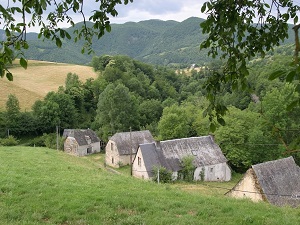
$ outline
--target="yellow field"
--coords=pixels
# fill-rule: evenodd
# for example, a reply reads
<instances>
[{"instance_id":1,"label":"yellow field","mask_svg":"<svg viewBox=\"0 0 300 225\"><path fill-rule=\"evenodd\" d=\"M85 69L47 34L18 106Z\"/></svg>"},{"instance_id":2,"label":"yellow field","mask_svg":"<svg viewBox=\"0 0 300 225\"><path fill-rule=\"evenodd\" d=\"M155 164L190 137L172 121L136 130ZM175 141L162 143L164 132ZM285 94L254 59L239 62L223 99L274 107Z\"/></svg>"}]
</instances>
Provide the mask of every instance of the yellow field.
<instances>
[{"instance_id":1,"label":"yellow field","mask_svg":"<svg viewBox=\"0 0 300 225\"><path fill-rule=\"evenodd\" d=\"M65 81L66 77L69 72L74 73L78 75L81 81L85 82L89 78L96 78L97 74L92 67L87 66L67 64L61 63L55 63L40 61L28 60L28 67L26 70L21 67L16 67L9 69L13 74L13 81L8 81L6 77L1 79L0 98L0 111L5 110L5 105L9 94L15 94L20 102L20 106L22 111L30 111L33 104L36 100L41 99L50 91L57 91L59 86L64 86Z\"/></svg>"}]
</instances>

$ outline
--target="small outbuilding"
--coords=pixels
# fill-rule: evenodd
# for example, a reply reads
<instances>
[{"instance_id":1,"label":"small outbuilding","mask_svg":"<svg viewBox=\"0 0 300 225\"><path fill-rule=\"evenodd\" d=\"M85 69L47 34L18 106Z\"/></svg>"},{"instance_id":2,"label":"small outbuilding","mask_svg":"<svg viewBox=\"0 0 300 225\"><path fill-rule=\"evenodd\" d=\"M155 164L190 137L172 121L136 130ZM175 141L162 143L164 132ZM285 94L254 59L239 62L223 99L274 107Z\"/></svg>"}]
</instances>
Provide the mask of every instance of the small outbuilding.
<instances>
[{"instance_id":1,"label":"small outbuilding","mask_svg":"<svg viewBox=\"0 0 300 225\"><path fill-rule=\"evenodd\" d=\"M89 129L65 129L63 135L66 138L64 142L64 151L67 153L78 156L83 156L91 154L100 152L101 150L101 142L99 138L95 132L93 130Z\"/></svg>"},{"instance_id":2,"label":"small outbuilding","mask_svg":"<svg viewBox=\"0 0 300 225\"><path fill-rule=\"evenodd\" d=\"M194 176L194 180L215 181L229 181L231 178L231 169L227 164L227 160L223 154L219 146L215 142L213 137L209 135L210 136L194 137L186 138L162 141L154 143L140 145L133 163L133 175L140 178L149 179L153 177L152 171L154 167L164 167L173 173L173 178L177 179L180 172L182 170L181 163L184 157L190 156L194 157L193 163L195 167Z\"/></svg>"},{"instance_id":3,"label":"small outbuilding","mask_svg":"<svg viewBox=\"0 0 300 225\"><path fill-rule=\"evenodd\" d=\"M108 165L117 168L121 166L130 164L130 159L133 160L135 156L139 144L147 143L151 143L155 141L152 135L149 130L145 130L143 131L122 132L114 134L109 140L107 144L105 149L106 151L106 161L105 159L106 165Z\"/></svg>"},{"instance_id":4,"label":"small outbuilding","mask_svg":"<svg viewBox=\"0 0 300 225\"><path fill-rule=\"evenodd\" d=\"M270 203L274 205L281 206L288 205L294 207L300 206L300 168L296 164L293 157L289 157L281 159L258 164L254 165L249 169L247 171L243 177L226 195L237 198L248 198L255 202L261 201L265 201Z\"/></svg>"}]
</instances>

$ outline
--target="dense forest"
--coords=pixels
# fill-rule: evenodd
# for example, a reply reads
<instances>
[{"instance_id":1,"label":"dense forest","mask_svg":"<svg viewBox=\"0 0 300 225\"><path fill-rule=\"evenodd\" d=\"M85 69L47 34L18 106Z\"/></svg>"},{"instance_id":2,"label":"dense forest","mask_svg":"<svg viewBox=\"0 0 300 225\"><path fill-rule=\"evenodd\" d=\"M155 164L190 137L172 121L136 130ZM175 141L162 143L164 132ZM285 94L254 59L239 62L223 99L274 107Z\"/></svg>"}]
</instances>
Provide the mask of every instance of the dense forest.
<instances>
[{"instance_id":1,"label":"dense forest","mask_svg":"<svg viewBox=\"0 0 300 225\"><path fill-rule=\"evenodd\" d=\"M200 25L204 20L200 18L192 17L181 22L173 21L150 20L138 22L128 22L124 24L112 24L112 29L110 33L106 33L101 39L94 38L92 47L94 51L95 55L127 55L134 59L147 63L158 65L162 65L170 67L181 67L196 63L202 65L211 61L211 57L207 56L207 50L200 50L200 43L205 40L206 36L202 32ZM30 47L24 52L27 59L33 59L56 62L60 62L78 64L87 64L91 62L93 54L81 54L81 50L84 43L81 41L75 42L72 40L65 39L62 46L58 48L55 43L50 40L39 39L37 33L28 33L26 37ZM291 35L285 40L285 44L294 43L292 25L289 30ZM75 29L81 27L83 23L79 23L72 27L65 29L72 35ZM4 34L4 30L0 30L0 41Z\"/></svg>"},{"instance_id":2,"label":"dense forest","mask_svg":"<svg viewBox=\"0 0 300 225\"><path fill-rule=\"evenodd\" d=\"M99 74L97 79L89 79L84 82L80 81L77 74L68 73L64 87L59 87L57 91L48 93L44 99L36 101L30 112L21 112L16 96L10 95L6 104L6 111L0 113L1 140L3 145L15 144L20 140L25 144L39 146L46 146L56 148L55 130L58 126L60 133L66 128L93 128L105 142L116 132L149 129L157 140L162 140L213 134L230 163L231 167L238 172L244 172L250 165L291 155L300 163L300 155L296 150L299 142L300 110L298 106L291 111L287 110L290 103L297 97L293 90L293 83L288 84L280 79L273 80L268 79L272 71L279 69L288 69L292 56L292 46L284 45L263 59L257 58L249 62L250 74L248 78L248 91L232 92L229 87L224 86L218 97L229 109L225 117L226 125L218 125L212 134L209 128L209 120L205 115L208 104L205 89L206 82L214 71L222 69L222 61L216 61L197 69L183 70L176 71L163 66L155 66L121 55L114 56L104 55L92 59L91 65Z\"/></svg>"}]
</instances>

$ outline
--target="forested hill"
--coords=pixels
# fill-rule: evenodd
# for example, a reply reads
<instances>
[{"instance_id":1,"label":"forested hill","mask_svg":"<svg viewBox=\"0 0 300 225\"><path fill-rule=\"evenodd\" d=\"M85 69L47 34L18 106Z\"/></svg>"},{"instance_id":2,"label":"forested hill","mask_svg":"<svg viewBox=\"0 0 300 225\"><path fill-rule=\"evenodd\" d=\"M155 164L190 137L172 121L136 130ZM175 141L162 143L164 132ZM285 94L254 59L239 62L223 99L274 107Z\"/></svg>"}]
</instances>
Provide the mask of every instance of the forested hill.
<instances>
[{"instance_id":1,"label":"forested hill","mask_svg":"<svg viewBox=\"0 0 300 225\"><path fill-rule=\"evenodd\" d=\"M206 51L200 51L199 47L201 42L205 37L202 33L200 27L200 23L204 20L196 17L192 17L182 22L171 21L151 20L136 22L128 22L124 24L112 24L112 29L111 33L106 33L100 40L95 39L93 43L93 47L96 56L105 55L127 55L135 59L148 63L161 65L184 64L201 64L211 60L207 55ZM30 47L25 54L29 59L36 59L40 60L80 64L86 64L91 61L92 55L81 54L82 42L76 44L72 41L64 40L62 48L57 48L54 43L47 41L43 41L37 38L37 34L31 33L26 36L30 43ZM293 42L293 36L290 34L290 38L287 43ZM67 28L71 35L74 28ZM82 26L81 22L75 26Z\"/></svg>"},{"instance_id":2,"label":"forested hill","mask_svg":"<svg viewBox=\"0 0 300 225\"><path fill-rule=\"evenodd\" d=\"M124 24L112 24L112 31L106 34L99 40L95 38L93 42L93 48L96 56L105 55L127 55L131 57L151 64L168 65L173 63L184 64L199 63L208 59L205 52L200 52L199 48L200 44L204 37L200 29L200 24L202 19L193 17L181 22L172 21L150 20L138 22L128 22ZM36 59L40 60L61 62L79 64L85 64L91 61L93 55L81 54L81 49L83 42L75 43L73 41L65 40L61 49L57 48L55 44L49 41L43 41L38 39L37 34L31 33L26 38L30 42L30 46L25 55L30 59ZM67 31L72 35L74 28L68 28ZM74 25L77 27L82 26L82 23Z\"/></svg>"}]
</instances>

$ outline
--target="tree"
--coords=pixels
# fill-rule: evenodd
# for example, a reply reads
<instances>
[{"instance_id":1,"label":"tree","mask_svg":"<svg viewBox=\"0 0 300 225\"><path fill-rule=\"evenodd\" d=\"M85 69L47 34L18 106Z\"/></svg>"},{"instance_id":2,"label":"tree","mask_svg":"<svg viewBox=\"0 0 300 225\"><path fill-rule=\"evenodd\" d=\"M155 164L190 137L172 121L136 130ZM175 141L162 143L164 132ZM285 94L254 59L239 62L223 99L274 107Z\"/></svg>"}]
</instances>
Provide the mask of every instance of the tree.
<instances>
[{"instance_id":1,"label":"tree","mask_svg":"<svg viewBox=\"0 0 300 225\"><path fill-rule=\"evenodd\" d=\"M216 100L216 93L219 92L224 84L229 84L234 91L241 87L245 90L248 87L246 79L249 73L247 66L248 60L259 54L263 57L269 51L280 44L281 41L288 37L288 22L293 20L296 40L295 59L295 67L290 74L285 71L280 71L272 75L271 78L275 78L286 74L286 81L292 81L299 78L298 65L298 53L300 49L298 37L298 18L297 14L300 8L295 1L289 0L271 0L269 4L262 0L247 0L243 1L227 0L212 0L203 4L201 11L207 13L208 17L201 25L204 34L208 34L206 40L201 43L200 49L209 48L209 54L214 58L218 56L225 62L222 72L213 72L205 85L207 92L207 96L210 101L210 105L207 109L207 113L210 117L210 121L214 123L214 118L217 117L218 122L223 123L222 117L228 109ZM300 92L300 88L294 90ZM299 99L295 103L299 104Z\"/></svg>"},{"instance_id":2,"label":"tree","mask_svg":"<svg viewBox=\"0 0 300 225\"><path fill-rule=\"evenodd\" d=\"M282 145L277 138L273 136L272 132L269 128L264 118L258 113L247 110L241 110L234 107L229 107L228 115L227 113L224 118L228 122L223 126L218 126L214 134L217 141L233 169L238 172L245 172L251 165L271 160L277 159L283 151Z\"/></svg>"},{"instance_id":3,"label":"tree","mask_svg":"<svg viewBox=\"0 0 300 225\"><path fill-rule=\"evenodd\" d=\"M105 0L97 1L100 8L92 10L92 14L87 20L85 12L85 7L88 1L76 0L62 0L58 1L42 0L38 1L8 0L6 5L2 4L0 6L0 19L5 31L5 38L0 43L2 50L0 54L0 76L2 77L6 75L7 79L13 80L13 75L9 70L9 66L15 58L20 58L19 64L24 68L27 68L27 62L23 55L22 50L29 47L26 37L26 33L28 28L37 26L40 27L38 38L50 39L55 42L58 47L62 47L62 39L66 38L71 40L71 35L66 31L59 27L60 23L64 22L74 27L75 24L73 19L78 15L82 16L83 24L81 27L75 29L75 37L74 38L75 42L81 38L85 38L85 45L83 46L82 53L87 49L89 54L92 51L90 47L92 43L93 36L100 38L104 35L105 31L110 33L111 29L110 21L108 16L117 16L118 14L116 6L120 4L124 4L126 5L134 0ZM88 20L89 21L93 22L92 27L87 24Z\"/></svg>"},{"instance_id":4,"label":"tree","mask_svg":"<svg viewBox=\"0 0 300 225\"><path fill-rule=\"evenodd\" d=\"M134 130L139 129L139 125L138 110L137 101L133 94L129 92L129 89L122 84L114 85L116 84L109 84L104 91L100 94L98 103L97 108L97 113L93 127L94 129L98 130L101 135L103 140L107 140L109 135L119 131L129 131L130 127Z\"/></svg>"},{"instance_id":5,"label":"tree","mask_svg":"<svg viewBox=\"0 0 300 225\"><path fill-rule=\"evenodd\" d=\"M186 156L182 158L181 165L180 175L182 176L182 179L188 182L190 182L194 180L194 172L196 167L194 166L193 162L195 158L195 157L191 155L192 156Z\"/></svg>"},{"instance_id":6,"label":"tree","mask_svg":"<svg viewBox=\"0 0 300 225\"><path fill-rule=\"evenodd\" d=\"M16 130L18 126L18 122L20 113L20 109L19 102L18 98L13 94L9 94L8 97L8 99L6 103L6 128L12 130Z\"/></svg>"},{"instance_id":7,"label":"tree","mask_svg":"<svg viewBox=\"0 0 300 225\"><path fill-rule=\"evenodd\" d=\"M45 97L43 101L40 100L36 101L32 108L35 116L39 122L40 132L53 132L56 126L60 126L63 129L72 127L72 128L77 126L78 115L73 99L67 94L58 92L58 93L53 92L49 92Z\"/></svg>"},{"instance_id":8,"label":"tree","mask_svg":"<svg viewBox=\"0 0 300 225\"><path fill-rule=\"evenodd\" d=\"M188 137L189 136L190 126L188 117L185 109L182 107L175 105L170 106L172 107L168 107L164 108L162 116L158 124L158 128L160 139L164 140L171 139Z\"/></svg>"},{"instance_id":9,"label":"tree","mask_svg":"<svg viewBox=\"0 0 300 225\"><path fill-rule=\"evenodd\" d=\"M6 103L6 110L7 114L11 117L17 117L20 112L19 100L18 99L14 94L9 94L8 97L8 99Z\"/></svg>"}]
</instances>

